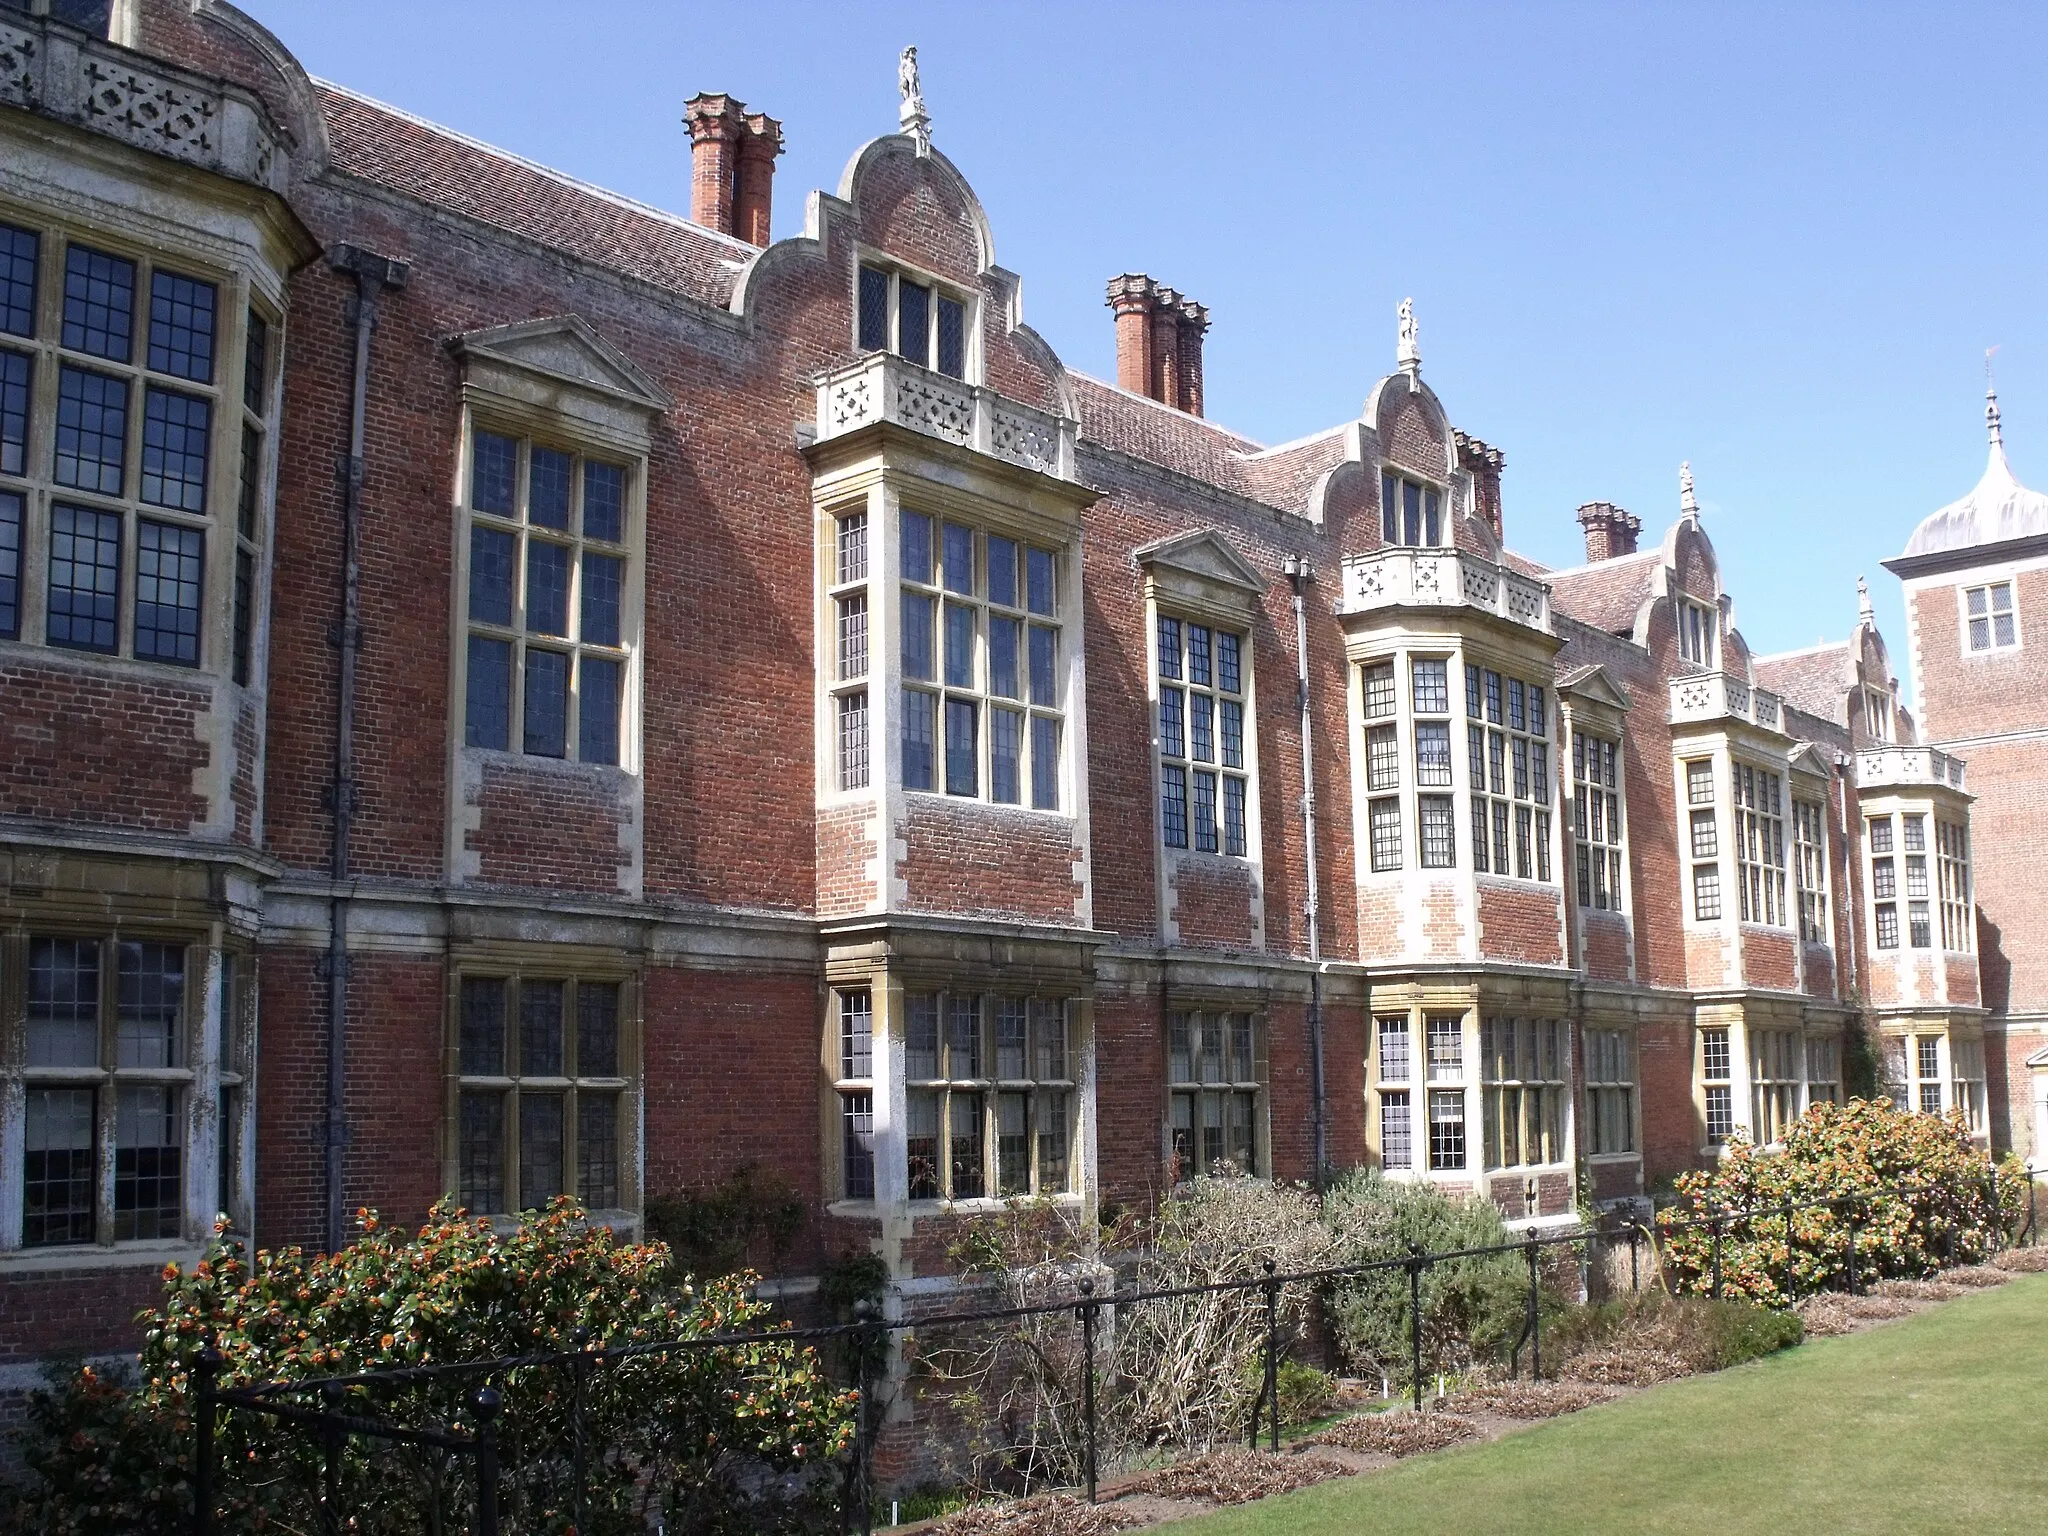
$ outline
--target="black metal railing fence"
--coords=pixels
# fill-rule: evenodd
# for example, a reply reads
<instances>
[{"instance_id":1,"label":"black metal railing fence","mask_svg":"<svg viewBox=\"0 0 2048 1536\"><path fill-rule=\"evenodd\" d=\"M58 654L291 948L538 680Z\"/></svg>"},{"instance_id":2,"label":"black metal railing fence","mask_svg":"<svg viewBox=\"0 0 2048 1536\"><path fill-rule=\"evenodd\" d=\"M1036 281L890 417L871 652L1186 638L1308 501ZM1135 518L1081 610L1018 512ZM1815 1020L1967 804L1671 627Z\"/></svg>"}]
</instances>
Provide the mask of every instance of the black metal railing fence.
<instances>
[{"instance_id":1,"label":"black metal railing fence","mask_svg":"<svg viewBox=\"0 0 2048 1536\"><path fill-rule=\"evenodd\" d=\"M619 1508L612 1448L600 1442L589 1412L598 1372L629 1372L635 1362L690 1351L718 1359L760 1345L835 1346L851 1380L852 1447L831 1466L811 1468L809 1497L846 1531L870 1532L875 1504L874 1456L890 1394L885 1365L893 1338L932 1355L949 1335L1035 1320L1072 1319L1080 1348L1055 1369L1076 1378L1064 1392L1058 1451L1037 1461L1042 1481L1067 1482L1093 1503L1102 1478L1104 1329L1140 1306L1233 1293L1248 1299L1263 1336L1250 1341L1257 1379L1243 1433L1248 1443L1281 1446L1280 1366L1292 1343L1283 1302L1374 1274L1405 1278L1410 1400L1420 1411L1429 1375L1422 1300L1423 1276L1438 1267L1511 1255L1524 1260L1527 1292L1523 1326L1508 1359L1518 1377L1525 1348L1532 1380L1543 1375L1543 1255L1577 1249L1581 1275L1617 1273L1625 1250L1631 1292L1662 1279L1671 1238L1706 1233L1704 1292L1720 1298L1727 1242L1761 1224L1783 1222L1788 1254L1799 1250L1794 1216L1823 1212L1840 1224L1843 1289L1858 1293L1870 1277L1863 1255L1868 1219L1885 1202L1945 1194L1929 1213L1935 1221L1989 1190L1993 1245L2038 1243L2037 1193L2030 1178L2024 1215L2010 1233L2000 1220L1994 1173L1983 1190L1923 1184L1607 1228L1535 1232L1509 1243L1442 1251L1409 1250L1383 1259L1282 1273L1269 1259L1260 1274L1193 1285L1097 1290L1106 1266L1075 1274L1063 1295L1017 1304L886 1318L863 1304L853 1322L600 1346L579 1333L572 1349L305 1380L221 1387L222 1356L208 1348L193 1363L192 1532L207 1536L237 1528L234 1466L252 1463L247 1447L266 1421L304 1431L288 1457L263 1462L271 1480L294 1480L321 1536L357 1528L357 1500L410 1505L412 1530L496 1536L502 1531L644 1529L665 1493L644 1466L631 1491L639 1507ZM1950 1216L1936 1259L1954 1262L1960 1223ZM1797 1267L1787 1261L1782 1296L1797 1301ZM507 1401L516 1396L533 1422L508 1422ZM1810 1229L1810 1242L1834 1245L1834 1230Z\"/></svg>"}]
</instances>

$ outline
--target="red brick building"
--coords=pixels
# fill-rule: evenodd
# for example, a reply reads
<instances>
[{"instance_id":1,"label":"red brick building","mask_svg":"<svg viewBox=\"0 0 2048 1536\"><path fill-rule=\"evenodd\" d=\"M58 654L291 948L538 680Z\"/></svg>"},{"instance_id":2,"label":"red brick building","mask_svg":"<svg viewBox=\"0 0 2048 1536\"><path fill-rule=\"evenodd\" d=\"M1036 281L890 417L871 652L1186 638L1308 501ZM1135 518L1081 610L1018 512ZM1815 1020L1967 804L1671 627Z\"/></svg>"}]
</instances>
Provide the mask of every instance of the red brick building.
<instances>
[{"instance_id":1,"label":"red brick building","mask_svg":"<svg viewBox=\"0 0 2048 1536\"><path fill-rule=\"evenodd\" d=\"M1864 1025L1898 1040L1899 1088L1986 1115L1976 927L1927 894L1970 845L1961 763L1916 743L1868 607L1843 646L1753 658L1686 476L1677 517L1647 549L1625 509L1585 505L1586 565L1550 572L1506 548L1501 452L1458 428L1424 377L1412 317L1357 419L1269 448L1203 417L1204 307L1139 273L1110 280L1118 379L1071 372L1031 329L969 180L935 147L919 101L807 204L801 234L768 243L780 123L717 94L686 104L695 173L690 220L634 203L310 78L263 28L216 0L0 6L0 365L0 1360L121 1344L163 1261L192 1255L218 1210L264 1245L339 1241L358 1205L411 1221L443 1194L500 1215L566 1192L628 1229L646 1202L760 1163L795 1183L816 1213L792 1278L833 1250L872 1246L902 1282L939 1274L949 1235L1006 1195L1139 1202L1219 1160L1287 1179L1362 1163L1489 1194L1519 1220L1570 1220L1582 1171L1599 1199L1632 1195L1847 1090Z\"/></svg>"}]
</instances>

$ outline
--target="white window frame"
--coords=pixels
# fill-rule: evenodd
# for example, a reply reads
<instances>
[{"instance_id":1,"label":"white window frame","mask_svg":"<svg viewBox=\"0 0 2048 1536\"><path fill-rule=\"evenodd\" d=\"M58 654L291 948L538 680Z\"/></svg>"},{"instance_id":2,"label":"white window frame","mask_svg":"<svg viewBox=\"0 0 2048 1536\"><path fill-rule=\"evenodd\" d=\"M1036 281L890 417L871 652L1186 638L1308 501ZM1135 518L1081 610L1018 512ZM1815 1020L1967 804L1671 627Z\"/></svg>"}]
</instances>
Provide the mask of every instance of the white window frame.
<instances>
[{"instance_id":1,"label":"white window frame","mask_svg":"<svg viewBox=\"0 0 2048 1536\"><path fill-rule=\"evenodd\" d=\"M1178 853L1196 853L1238 860L1250 859L1256 846L1254 789L1256 716L1253 695L1252 641L1248 628L1223 624L1157 603L1151 615L1155 735L1159 777L1158 830L1163 846ZM1197 788L1204 774L1211 783L1209 821L1211 848L1200 847ZM1168 784L1176 773L1181 791L1179 841L1175 841L1167 824ZM1226 761L1225 711L1233 706L1239 715L1236 764ZM1226 637L1237 649L1237 689L1224 688L1222 662ZM1198 699L1204 701L1209 712L1207 754L1197 755L1195 725ZM1195 679L1196 633L1207 635L1207 683ZM1233 847L1227 817L1230 785L1236 784L1240 821ZM1169 694L1176 699L1178 731L1169 737ZM1168 673L1169 625L1174 646L1173 671Z\"/></svg>"},{"instance_id":2,"label":"white window frame","mask_svg":"<svg viewBox=\"0 0 2048 1536\"><path fill-rule=\"evenodd\" d=\"M1687 872L1687 888L1683 893L1683 909L1686 923L1702 925L1723 922L1729 911L1722 879L1722 842L1719 818L1719 762L1714 755L1678 759L1678 801L1685 818L1681 831L1681 867ZM1705 911L1710 896L1714 910Z\"/></svg>"},{"instance_id":3,"label":"white window frame","mask_svg":"<svg viewBox=\"0 0 2048 1536\"><path fill-rule=\"evenodd\" d=\"M1572 731L1572 810L1576 898L1581 909L1626 913L1625 878L1627 859L1625 796L1624 741L1585 728L1575 720Z\"/></svg>"},{"instance_id":4,"label":"white window frame","mask_svg":"<svg viewBox=\"0 0 2048 1536\"><path fill-rule=\"evenodd\" d=\"M1217 1160L1207 1157L1211 1130L1220 1138L1220 1155L1242 1174L1254 1177L1271 1177L1267 1114L1270 1074L1265 1018L1251 1009L1174 1009L1168 1013L1168 1149L1173 1183L1210 1174ZM1248 1113L1249 1141L1232 1137L1233 1109ZM1248 1150L1248 1160L1232 1156L1234 1139L1238 1150Z\"/></svg>"},{"instance_id":5,"label":"white window frame","mask_svg":"<svg viewBox=\"0 0 2048 1536\"><path fill-rule=\"evenodd\" d=\"M1756 1027L1747 1031L1745 1043L1749 1060L1752 1134L1758 1145L1778 1145L1786 1132L1801 1118L1806 1108L1806 1043L1800 1031L1792 1028Z\"/></svg>"},{"instance_id":6,"label":"white window frame","mask_svg":"<svg viewBox=\"0 0 2048 1536\"><path fill-rule=\"evenodd\" d=\"M1796 920L1787 908L1788 879L1785 832L1786 775L1777 768L1738 761L1731 763L1739 921L1745 925L1786 929L1794 927Z\"/></svg>"},{"instance_id":7,"label":"white window frame","mask_svg":"<svg viewBox=\"0 0 2048 1536\"><path fill-rule=\"evenodd\" d=\"M862 250L855 266L852 312L853 346L862 353L878 351L969 387L980 381L981 361L977 299L972 293L939 277L878 253ZM862 345L862 300L863 268L882 274L887 279L886 344L880 347ZM909 356L901 348L901 291L906 282L929 292L925 332L926 351L922 360ZM958 374L946 372L939 367L940 299L962 306L962 368Z\"/></svg>"},{"instance_id":8,"label":"white window frame","mask_svg":"<svg viewBox=\"0 0 2048 1536\"><path fill-rule=\"evenodd\" d=\"M1447 548L1451 543L1450 499L1442 487L1413 474L1389 468L1382 468L1381 534L1384 546L1423 549ZM1416 539L1407 539L1406 502L1408 489L1416 491ZM1437 538L1431 539L1428 531L1433 520L1437 526Z\"/></svg>"},{"instance_id":9,"label":"white window frame","mask_svg":"<svg viewBox=\"0 0 2048 1536\"><path fill-rule=\"evenodd\" d=\"M1738 1085L1736 1070L1735 1033L1729 1026L1704 1026L1697 1031L1699 1041L1696 1078L1701 1088L1701 1108L1707 1148L1716 1148L1726 1145L1743 1126L1736 1108L1735 1089ZM1717 1104L1726 1125L1716 1133Z\"/></svg>"},{"instance_id":10,"label":"white window frame","mask_svg":"<svg viewBox=\"0 0 2048 1536\"><path fill-rule=\"evenodd\" d=\"M642 519L645 458L606 441L583 441L567 430L551 431L528 422L475 412L465 423L460 460L461 487L455 608L458 615L452 731L462 751L501 753L527 763L582 763L581 714L585 659L614 663L618 668L616 762L587 765L632 773L639 772L639 658L641 653ZM470 645L471 638L512 646L505 747L469 745ZM525 751L526 657L532 649L569 656L562 756ZM529 628L528 549L536 541L568 549L570 586L565 599L567 636L553 636ZM509 625L475 617L471 607L476 530L511 536L513 542L512 601ZM611 646L582 639L585 559L588 554L620 561L619 642ZM536 447L571 456L570 526L559 530L531 523L531 468ZM476 507L477 442L485 434L515 443L513 508L508 515ZM585 534L586 465L593 460L621 471L620 538L614 542Z\"/></svg>"},{"instance_id":11,"label":"white window frame","mask_svg":"<svg viewBox=\"0 0 2048 1536\"><path fill-rule=\"evenodd\" d=\"M1570 1162L1570 1028L1565 1019L1488 1016L1480 1025L1481 1156L1487 1173L1558 1166ZM1551 1157L1541 1156L1546 1140Z\"/></svg>"},{"instance_id":12,"label":"white window frame","mask_svg":"<svg viewBox=\"0 0 2048 1536\"><path fill-rule=\"evenodd\" d=\"M1014 993L922 988L904 993L904 1188L910 1201L920 1204L969 1204L1023 1196L1056 1197L1077 1192L1081 1177L1080 1104L1082 1085L1074 1009L1067 998ZM1027 1096L1028 1178L1025 1187L1005 1194L1000 1156L1002 1100L1019 1095ZM953 1149L956 1102L975 1104L977 1116L975 1162L980 1188L957 1188ZM920 1099L935 1100L937 1144L930 1183L922 1186L910 1163L912 1140L919 1139L914 1112ZM1002 1073L1000 1016L1005 1005L1022 1008L1026 1027L1022 1076ZM1060 1074L1040 1072L1038 1028L1048 1009L1056 1015L1062 1050ZM927 1002L936 1010L936 1038L931 1072L920 1071L915 1034L923 1029L918 1017ZM1046 1125L1056 1116L1064 1141L1064 1173L1055 1178L1044 1171ZM975 1059L956 1059L955 1017L972 1017Z\"/></svg>"},{"instance_id":13,"label":"white window frame","mask_svg":"<svg viewBox=\"0 0 2048 1536\"><path fill-rule=\"evenodd\" d=\"M1937 869L1942 949L1950 953L1973 953L1975 949L1973 901L1971 891L1969 829L1966 821L1946 822L1935 813L1935 853Z\"/></svg>"},{"instance_id":14,"label":"white window frame","mask_svg":"<svg viewBox=\"0 0 2048 1536\"><path fill-rule=\"evenodd\" d=\"M871 512L865 500L829 510L824 519L828 622L823 669L828 679L828 723L833 787L840 792L871 789L875 780L877 718L872 687L878 643L884 631L875 612L872 578L878 571Z\"/></svg>"},{"instance_id":15,"label":"white window frame","mask_svg":"<svg viewBox=\"0 0 2048 1536\"><path fill-rule=\"evenodd\" d=\"M2018 600L2018 572L2008 573L1956 589L1959 629L1960 652L1964 658L1997 656L2020 650L2024 646ZM2001 616L2009 616L2012 628L2012 639L2005 643L1999 642L1996 619ZM1973 618L1986 625L1986 644L1981 647L1974 645L1971 630ZM1972 615L1970 598L1979 592L1984 595L1985 611L1983 615ZM1996 595L2001 588L2005 593L2005 605L2001 610L1996 603Z\"/></svg>"},{"instance_id":16,"label":"white window frame","mask_svg":"<svg viewBox=\"0 0 2048 1536\"><path fill-rule=\"evenodd\" d=\"M1688 596L1680 596L1675 599L1675 619L1680 657L1686 661L1709 670L1717 669L1719 665L1719 606L1703 603Z\"/></svg>"},{"instance_id":17,"label":"white window frame","mask_svg":"<svg viewBox=\"0 0 2048 1536\"><path fill-rule=\"evenodd\" d=\"M1553 747L1560 718L1555 688L1488 665L1482 660L1465 660L1453 683L1462 683L1464 706L1453 717L1453 755L1463 751L1468 792L1465 828L1474 845L1470 862L1477 873L1548 886L1557 884L1553 862L1554 808L1558 803L1561 766ZM1515 725L1514 700L1522 698L1522 724ZM1481 817L1486 817L1487 844L1479 848ZM1541 731L1530 723L1539 709L1544 717ZM1464 726L1462 742L1456 733L1459 722Z\"/></svg>"},{"instance_id":18,"label":"white window frame","mask_svg":"<svg viewBox=\"0 0 2048 1536\"><path fill-rule=\"evenodd\" d=\"M1828 817L1825 803L1792 796L1791 800L1798 926L1804 943L1811 945L1832 945L1832 933L1828 919L1829 894Z\"/></svg>"},{"instance_id":19,"label":"white window frame","mask_svg":"<svg viewBox=\"0 0 2048 1536\"><path fill-rule=\"evenodd\" d=\"M1956 1038L1952 1035L1949 1039L1949 1064L1951 1080L1950 1105L1963 1111L1971 1135L1983 1135L1986 1130L1986 1091L1985 1046L1981 1039Z\"/></svg>"},{"instance_id":20,"label":"white window frame","mask_svg":"<svg viewBox=\"0 0 2048 1536\"><path fill-rule=\"evenodd\" d=\"M897 681L898 783L904 793L958 803L976 803L1042 815L1067 816L1072 789L1067 769L1074 750L1070 703L1071 646L1078 643L1078 601L1065 550L1018 532L916 506L901 506L892 520L897 553L893 622L897 654L889 661ZM949 703L972 705L975 713L975 793L961 794L948 789ZM1015 801L995 799L994 714L1000 708L1023 716L1017 760L1018 797ZM913 693L932 698L932 779L930 785L910 785L907 734ZM914 599L931 603L930 678L912 677L903 664L909 642L908 603ZM1016 696L996 693L991 636L994 622L1017 625ZM973 637L965 685L948 681L948 609L965 609L972 614ZM1008 541L1016 550L1014 604L995 603L989 590L988 549L990 538ZM913 518L923 518L932 538L930 580L912 581L902 566ZM1032 699L1031 654L1033 631L1051 631L1053 640L1050 704ZM965 592L950 585L957 575L945 567L948 529L968 533L973 567ZM1031 608L1028 571L1034 554L1051 559L1053 588L1050 613ZM1038 804L1038 736L1041 723L1049 724L1057 743L1050 773L1053 804Z\"/></svg>"}]
</instances>

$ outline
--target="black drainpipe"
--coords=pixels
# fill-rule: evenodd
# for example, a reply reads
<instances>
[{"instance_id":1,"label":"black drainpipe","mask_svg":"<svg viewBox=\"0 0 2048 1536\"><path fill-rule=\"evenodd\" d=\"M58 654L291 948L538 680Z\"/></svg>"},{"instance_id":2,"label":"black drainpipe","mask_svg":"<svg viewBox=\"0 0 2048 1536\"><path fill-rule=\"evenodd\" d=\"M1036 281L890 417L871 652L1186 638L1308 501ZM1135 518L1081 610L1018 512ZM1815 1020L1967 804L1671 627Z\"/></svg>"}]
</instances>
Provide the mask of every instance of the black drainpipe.
<instances>
[{"instance_id":1,"label":"black drainpipe","mask_svg":"<svg viewBox=\"0 0 2048 1536\"><path fill-rule=\"evenodd\" d=\"M346 1241L343 1165L348 1136L346 1117L346 1049L349 966L347 951L349 836L357 798L353 772L357 658L362 638L360 619L360 531L371 338L375 327L377 295L384 288L403 290L409 273L405 263L339 243L327 252L331 269L355 277L357 292L352 306L355 334L348 447L338 466L343 495L341 619L328 636L338 653L334 776L326 794L332 817L330 941L325 969L328 986L328 1026L324 1155L325 1249L337 1253Z\"/></svg>"},{"instance_id":2,"label":"black drainpipe","mask_svg":"<svg viewBox=\"0 0 2048 1536\"><path fill-rule=\"evenodd\" d=\"M1299 726L1302 760L1302 815L1304 823L1306 892L1305 914L1311 973L1311 991L1308 1014L1310 1048L1315 1185L1320 1193L1326 1186L1329 1166L1322 982L1323 965L1320 949L1316 803L1314 789L1312 714L1307 644L1306 590L1314 578L1312 566L1305 560L1289 556L1285 570L1292 583L1297 646Z\"/></svg>"}]
</instances>

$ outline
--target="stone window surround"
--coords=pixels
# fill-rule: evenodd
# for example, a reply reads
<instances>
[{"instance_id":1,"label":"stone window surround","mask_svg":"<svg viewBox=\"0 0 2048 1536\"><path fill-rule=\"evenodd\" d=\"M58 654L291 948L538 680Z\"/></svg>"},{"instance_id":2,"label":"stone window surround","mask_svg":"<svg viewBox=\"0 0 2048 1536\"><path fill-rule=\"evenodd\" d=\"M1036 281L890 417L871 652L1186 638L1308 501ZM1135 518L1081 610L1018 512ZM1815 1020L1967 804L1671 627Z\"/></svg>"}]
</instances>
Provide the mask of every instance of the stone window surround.
<instances>
[{"instance_id":1,"label":"stone window surround","mask_svg":"<svg viewBox=\"0 0 2048 1536\"><path fill-rule=\"evenodd\" d=\"M1672 745L1677 846L1682 880L1681 907L1685 929L1716 929L1727 923L1798 935L1792 880L1793 853L1790 828L1790 803L1794 773L1789 756L1718 731L1699 734L1674 734ZM1786 878L1785 921L1775 924L1742 919L1738 883L1740 879L1735 773L1741 767L1777 776L1780 782L1781 851L1785 862L1773 867ZM1694 870L1703 868L1717 870L1719 878L1720 916L1703 919L1696 916ZM1692 857L1692 811L1712 811L1717 850L1713 857ZM1694 804L1689 795L1688 764L1708 763L1713 775L1713 802Z\"/></svg>"},{"instance_id":2,"label":"stone window surround","mask_svg":"<svg viewBox=\"0 0 2048 1536\"><path fill-rule=\"evenodd\" d=\"M1811 1104L1811 1041L1830 1038L1836 1042L1835 1064L1838 1075L1845 1067L1840 1048L1845 1035L1841 1025L1800 1015L1789 1017L1715 1013L1694 1019L1691 1077L1694 1108L1702 1134L1699 1156L1718 1160L1726 1143L1717 1143L1706 1136L1708 1087L1726 1087L1729 1091L1729 1106L1732 1135L1754 1136L1754 1079L1749 1036L1753 1030L1790 1032L1796 1036L1799 1083L1794 1120L1803 1115ZM1705 1073L1707 1035L1716 1030L1726 1035L1729 1075L1708 1080ZM1839 1074L1834 1082L1838 1103L1842 1088Z\"/></svg>"},{"instance_id":3,"label":"stone window surround","mask_svg":"<svg viewBox=\"0 0 2048 1536\"><path fill-rule=\"evenodd\" d=\"M224 262L221 253L180 247L168 231L154 230L146 237L33 209L0 206L0 220L39 235L35 336L0 333L0 347L33 358L25 476L0 479L0 488L23 492L26 522L21 532L17 640L0 639L0 648L21 645L153 679L182 674L230 676L234 665L233 605L244 422L274 422L284 371L278 364L287 336L283 315L245 269ZM51 505L58 501L116 513L122 521L118 641L112 654L53 647L46 642ZM205 532L198 668L134 655L138 517ZM123 495L113 496L56 485L52 458L61 362L130 382ZM146 381L210 402L206 509L194 514L139 500ZM67 251L73 243L135 263L130 362L124 364L61 346ZM147 368L151 277L159 269L212 284L216 292L213 381L205 384ZM254 538L240 544L253 555L255 600L249 641L252 677L260 680L268 582L268 543L276 469L271 432L264 429L256 466L259 477ZM247 320L252 312L269 328L261 414L243 410Z\"/></svg>"},{"instance_id":4,"label":"stone window surround","mask_svg":"<svg viewBox=\"0 0 2048 1536\"><path fill-rule=\"evenodd\" d=\"M864 246L858 248L852 274L850 348L860 351L860 300L861 268L873 268L889 274L887 321L888 345L881 349L902 358L896 346L899 326L901 285L905 279L928 289L933 297L927 322L929 347L921 366L938 375L938 298L943 297L963 305L964 365L958 381L971 387L982 382L983 368L979 295L966 287L894 255Z\"/></svg>"},{"instance_id":5,"label":"stone window surround","mask_svg":"<svg viewBox=\"0 0 2048 1536\"><path fill-rule=\"evenodd\" d=\"M586 982L618 986L617 1035L618 1079L604 1079L608 1091L618 1092L618 1147L619 1207L591 1215L620 1228L638 1227L644 1194L639 1185L644 1140L643 1093L643 985L637 969L602 951L582 952L556 943L533 947L481 944L460 949L449 956L445 1024L444 1104L439 1138L441 1185L450 1199L458 1198L461 1186L461 1106L464 1089L482 1082L515 1093L523 1087L523 1074L474 1078L464 1075L461 1059L464 980L495 979L505 983L505 1027L508 1051L519 1028L518 982ZM503 1133L507 1142L506 1203L514 1203L517 1192L517 1122L507 1115ZM577 1025L574 1004L564 1001L565 1056ZM503 1230L517 1224L514 1213L486 1213ZM576 1140L576 1121L565 1112L565 1146ZM565 1152L565 1169L574 1155Z\"/></svg>"},{"instance_id":6,"label":"stone window surround","mask_svg":"<svg viewBox=\"0 0 2048 1536\"><path fill-rule=\"evenodd\" d=\"M2005 658L2025 649L2025 636L2019 600L2022 570L2017 567L1972 571L1967 579L1958 581L1955 588L1958 630L1958 653L1963 660ZM2009 645L2001 645L1998 641L1992 605L1992 588L2005 587L2010 606L2000 612L2009 613L2013 628L2013 639ZM1969 599L1971 592L1985 592L1986 612L1978 617L1987 622L1989 644L1980 649L1972 646L1970 633L1971 615Z\"/></svg>"},{"instance_id":7,"label":"stone window surround","mask_svg":"<svg viewBox=\"0 0 2048 1536\"><path fill-rule=\"evenodd\" d=\"M257 993L253 957L227 943L220 929L161 928L124 920L118 927L55 919L29 921L16 933L0 936L0 1041L25 1041L26 975L29 937L99 940L109 949L120 938L185 947L183 1066L167 1069L29 1069L23 1060L0 1060L0 1169L0 1273L17 1268L43 1270L130 1264L162 1265L167 1259L196 1257L211 1234L224 1144L232 1139L228 1216L236 1232L250 1232L254 1207L253 1139ZM23 1249L21 1242L24 1114L15 1089L31 1078L96 1087L127 1079L172 1083L183 1089L182 1232L178 1238L112 1242L106 1238L112 1195L113 1144L99 1135L99 1241ZM227 994L235 1015L228 1042L221 1039L222 957L233 962L235 981ZM223 1087L240 1087L237 1125L221 1127L217 1112L194 1112L202 1106L218 1107ZM112 1019L117 996L102 980L102 1021ZM111 957L103 963L103 978L113 970ZM223 1048L232 1046L234 1060L224 1059Z\"/></svg>"}]
</instances>

